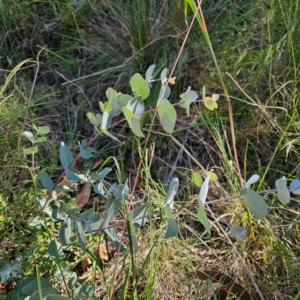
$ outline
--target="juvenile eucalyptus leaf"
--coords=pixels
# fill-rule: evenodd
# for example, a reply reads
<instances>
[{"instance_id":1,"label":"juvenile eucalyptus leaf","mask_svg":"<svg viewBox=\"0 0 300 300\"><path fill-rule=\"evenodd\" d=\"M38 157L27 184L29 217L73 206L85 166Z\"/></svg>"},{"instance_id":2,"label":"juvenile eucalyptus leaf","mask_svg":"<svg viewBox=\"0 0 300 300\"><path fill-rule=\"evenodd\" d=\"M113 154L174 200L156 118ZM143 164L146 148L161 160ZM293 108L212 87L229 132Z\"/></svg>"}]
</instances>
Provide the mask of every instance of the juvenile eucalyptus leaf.
<instances>
[{"instance_id":1,"label":"juvenile eucalyptus leaf","mask_svg":"<svg viewBox=\"0 0 300 300\"><path fill-rule=\"evenodd\" d=\"M10 277L11 267L13 267L9 264L7 264L2 268L0 270L0 277L2 282L6 282L9 278Z\"/></svg>"},{"instance_id":2,"label":"juvenile eucalyptus leaf","mask_svg":"<svg viewBox=\"0 0 300 300\"><path fill-rule=\"evenodd\" d=\"M100 180L104 179L106 175L110 173L112 170L111 168L107 168L107 167L103 169L97 174L99 175L97 175Z\"/></svg>"},{"instance_id":3,"label":"juvenile eucalyptus leaf","mask_svg":"<svg viewBox=\"0 0 300 300\"><path fill-rule=\"evenodd\" d=\"M58 295L48 295L44 298L42 299L45 300L70 300L70 299L64 296Z\"/></svg>"},{"instance_id":4,"label":"juvenile eucalyptus leaf","mask_svg":"<svg viewBox=\"0 0 300 300\"><path fill-rule=\"evenodd\" d=\"M168 239L173 237L177 235L179 230L178 227L178 225L175 219L173 218L169 218L168 221L168 225L167 230L164 236L164 239Z\"/></svg>"},{"instance_id":5,"label":"juvenile eucalyptus leaf","mask_svg":"<svg viewBox=\"0 0 300 300\"><path fill-rule=\"evenodd\" d=\"M194 184L199 187L202 185L203 180L201 176L198 172L193 172L192 175L192 179Z\"/></svg>"},{"instance_id":6,"label":"juvenile eucalyptus leaf","mask_svg":"<svg viewBox=\"0 0 300 300\"><path fill-rule=\"evenodd\" d=\"M277 190L277 193L279 201L283 204L288 204L290 201L290 193L287 187L287 182L285 177L282 178L275 181L275 185Z\"/></svg>"},{"instance_id":7,"label":"juvenile eucalyptus leaf","mask_svg":"<svg viewBox=\"0 0 300 300\"><path fill-rule=\"evenodd\" d=\"M75 216L79 211L80 213L80 208L76 208L78 207L74 208L74 207L69 209L66 211L66 214L70 216Z\"/></svg>"},{"instance_id":8,"label":"juvenile eucalyptus leaf","mask_svg":"<svg viewBox=\"0 0 300 300\"><path fill-rule=\"evenodd\" d=\"M100 182L94 185L94 191L99 194L101 195L105 195L105 191L106 192L104 184L102 180Z\"/></svg>"},{"instance_id":9,"label":"juvenile eucalyptus leaf","mask_svg":"<svg viewBox=\"0 0 300 300\"><path fill-rule=\"evenodd\" d=\"M171 91L169 87L166 84L162 86L160 90L158 99L159 99L163 98L168 99L171 93Z\"/></svg>"},{"instance_id":10,"label":"juvenile eucalyptus leaf","mask_svg":"<svg viewBox=\"0 0 300 300\"><path fill-rule=\"evenodd\" d=\"M89 218L88 223L88 229L89 233L93 233L92 232L100 229L100 227L101 229L102 219L99 213L96 213L94 214Z\"/></svg>"},{"instance_id":11,"label":"juvenile eucalyptus leaf","mask_svg":"<svg viewBox=\"0 0 300 300\"><path fill-rule=\"evenodd\" d=\"M67 246L70 242L70 237L72 232L71 227L66 224L63 223L59 231L58 236L60 241L63 246Z\"/></svg>"},{"instance_id":12,"label":"juvenile eucalyptus leaf","mask_svg":"<svg viewBox=\"0 0 300 300\"><path fill-rule=\"evenodd\" d=\"M193 91L190 90L180 95L181 99L179 102L180 103L180 107L185 108L186 108L187 115L189 115L189 111L191 103L192 103L198 98L198 94L194 91Z\"/></svg>"},{"instance_id":13,"label":"juvenile eucalyptus leaf","mask_svg":"<svg viewBox=\"0 0 300 300\"><path fill-rule=\"evenodd\" d=\"M155 68L155 65L153 64L149 66L146 72L145 78L148 83L150 86L151 88L151 85L150 80L151 82L153 72Z\"/></svg>"},{"instance_id":14,"label":"juvenile eucalyptus leaf","mask_svg":"<svg viewBox=\"0 0 300 300\"><path fill-rule=\"evenodd\" d=\"M28 296L32 295L32 294L38 290L38 284L37 279L36 277L32 277L30 281L25 284L21 289L21 293ZM46 278L42 277L39 278L41 285L42 289L45 288L50 288L52 287L48 280Z\"/></svg>"},{"instance_id":15,"label":"juvenile eucalyptus leaf","mask_svg":"<svg viewBox=\"0 0 300 300\"><path fill-rule=\"evenodd\" d=\"M64 169L67 170L69 170L69 167L72 168L75 166L74 159L74 157L71 151L67 145L63 142L61 142L60 149L60 160Z\"/></svg>"},{"instance_id":16,"label":"juvenile eucalyptus leaf","mask_svg":"<svg viewBox=\"0 0 300 300\"><path fill-rule=\"evenodd\" d=\"M107 129L111 124L112 121L112 117L110 113L108 112L110 111L105 110L102 117L101 129L104 130L102 129Z\"/></svg>"},{"instance_id":17,"label":"juvenile eucalyptus leaf","mask_svg":"<svg viewBox=\"0 0 300 300\"><path fill-rule=\"evenodd\" d=\"M109 137L118 142L121 143L120 140L119 140L112 134L106 129L102 129L102 132Z\"/></svg>"},{"instance_id":18,"label":"juvenile eucalyptus leaf","mask_svg":"<svg viewBox=\"0 0 300 300\"><path fill-rule=\"evenodd\" d=\"M126 107L133 113L138 120L140 120L145 110L145 106L143 100L142 102L141 97L137 96L138 97L133 97L128 103Z\"/></svg>"},{"instance_id":19,"label":"juvenile eucalyptus leaf","mask_svg":"<svg viewBox=\"0 0 300 300\"><path fill-rule=\"evenodd\" d=\"M258 219L262 219L267 215L268 211L267 205L266 204L263 198L259 194L252 190L248 188L244 188L241 193L241 195L240 195L249 209L252 214Z\"/></svg>"},{"instance_id":20,"label":"juvenile eucalyptus leaf","mask_svg":"<svg viewBox=\"0 0 300 300\"><path fill-rule=\"evenodd\" d=\"M25 132L20 133L25 137L32 143L34 142L34 137L32 132L28 131L23 131Z\"/></svg>"},{"instance_id":21,"label":"juvenile eucalyptus leaf","mask_svg":"<svg viewBox=\"0 0 300 300\"><path fill-rule=\"evenodd\" d=\"M138 252L138 244L136 235L135 231L135 227L133 225L133 216L132 212L130 212L129 217L130 229L132 245L135 252Z\"/></svg>"},{"instance_id":22,"label":"juvenile eucalyptus leaf","mask_svg":"<svg viewBox=\"0 0 300 300\"><path fill-rule=\"evenodd\" d=\"M84 230L82 222L78 221L77 224L77 236L80 248L81 248L84 253L86 250L86 246Z\"/></svg>"},{"instance_id":23,"label":"juvenile eucalyptus leaf","mask_svg":"<svg viewBox=\"0 0 300 300\"><path fill-rule=\"evenodd\" d=\"M50 128L47 126L43 126L41 127L37 127L36 130L39 134L44 135L48 134L50 132Z\"/></svg>"},{"instance_id":24,"label":"juvenile eucalyptus leaf","mask_svg":"<svg viewBox=\"0 0 300 300\"><path fill-rule=\"evenodd\" d=\"M292 193L296 195L300 195L300 181L296 179L295 179L291 182L290 187L290 189Z\"/></svg>"},{"instance_id":25,"label":"juvenile eucalyptus leaf","mask_svg":"<svg viewBox=\"0 0 300 300\"><path fill-rule=\"evenodd\" d=\"M166 68L164 68L161 73L161 81L163 85L165 85L163 84L167 81L167 77L168 69Z\"/></svg>"},{"instance_id":26,"label":"juvenile eucalyptus leaf","mask_svg":"<svg viewBox=\"0 0 300 300\"><path fill-rule=\"evenodd\" d=\"M127 107L123 107L122 111L129 125L129 126L134 134L140 137L144 137L144 135L140 128L140 121Z\"/></svg>"},{"instance_id":27,"label":"juvenile eucalyptus leaf","mask_svg":"<svg viewBox=\"0 0 300 300\"><path fill-rule=\"evenodd\" d=\"M101 228L104 228L108 226L110 222L111 222L118 212L121 206L123 205L121 201L120 200L110 199L107 201L106 208L106 212L104 221L102 225L101 224Z\"/></svg>"},{"instance_id":28,"label":"juvenile eucalyptus leaf","mask_svg":"<svg viewBox=\"0 0 300 300\"><path fill-rule=\"evenodd\" d=\"M23 149L24 154L29 155L34 154L38 152L38 148L35 146L36 147L24 148Z\"/></svg>"},{"instance_id":29,"label":"juvenile eucalyptus leaf","mask_svg":"<svg viewBox=\"0 0 300 300\"><path fill-rule=\"evenodd\" d=\"M128 199L129 193L128 178L124 184L117 185L113 190L113 194L116 199L125 201L124 200Z\"/></svg>"},{"instance_id":30,"label":"juvenile eucalyptus leaf","mask_svg":"<svg viewBox=\"0 0 300 300\"><path fill-rule=\"evenodd\" d=\"M80 219L86 221L88 221L90 217L94 214L94 208L90 208L90 209L84 211L77 216ZM82 226L85 228L85 225Z\"/></svg>"},{"instance_id":31,"label":"juvenile eucalyptus leaf","mask_svg":"<svg viewBox=\"0 0 300 300\"><path fill-rule=\"evenodd\" d=\"M45 142L46 140L46 138L44 137L40 137L36 139L35 139L34 143L36 144Z\"/></svg>"},{"instance_id":32,"label":"juvenile eucalyptus leaf","mask_svg":"<svg viewBox=\"0 0 300 300\"><path fill-rule=\"evenodd\" d=\"M95 126L100 126L100 125L102 122L102 115L99 114L95 115L93 113L89 112L88 111L87 116L91 123Z\"/></svg>"},{"instance_id":33,"label":"juvenile eucalyptus leaf","mask_svg":"<svg viewBox=\"0 0 300 300\"><path fill-rule=\"evenodd\" d=\"M246 239L246 229L240 226L234 226L230 228L230 231L232 235L236 237L245 241Z\"/></svg>"},{"instance_id":34,"label":"juvenile eucalyptus leaf","mask_svg":"<svg viewBox=\"0 0 300 300\"><path fill-rule=\"evenodd\" d=\"M259 175L255 174L253 175L252 175L248 181L246 183L243 188L243 189L247 188L252 184L256 183L259 179Z\"/></svg>"},{"instance_id":35,"label":"juvenile eucalyptus leaf","mask_svg":"<svg viewBox=\"0 0 300 300\"><path fill-rule=\"evenodd\" d=\"M211 232L209 222L207 216L207 215L204 208L203 203L199 196L196 195L196 197L198 201L199 205L197 213L198 220L200 221L205 228L209 235L211 235Z\"/></svg>"},{"instance_id":36,"label":"juvenile eucalyptus leaf","mask_svg":"<svg viewBox=\"0 0 300 300\"><path fill-rule=\"evenodd\" d=\"M137 96L141 96L142 100L144 100L148 97L150 93L150 89L148 84L146 80L138 73L137 73L133 75L130 80L130 85L132 90Z\"/></svg>"},{"instance_id":37,"label":"juvenile eucalyptus leaf","mask_svg":"<svg viewBox=\"0 0 300 300\"><path fill-rule=\"evenodd\" d=\"M81 145L79 141L80 150L80 154L83 159L88 159L93 157L94 156L92 152L93 152L96 150L92 147L87 147L86 149L87 141L85 138L81 143Z\"/></svg>"},{"instance_id":38,"label":"juvenile eucalyptus leaf","mask_svg":"<svg viewBox=\"0 0 300 300\"><path fill-rule=\"evenodd\" d=\"M132 98L133 97L127 94L120 94L120 96L119 94L117 98L118 102L118 104L120 111L125 105L126 107L128 103Z\"/></svg>"},{"instance_id":39,"label":"juvenile eucalyptus leaf","mask_svg":"<svg viewBox=\"0 0 300 300\"><path fill-rule=\"evenodd\" d=\"M174 108L167 99L162 99L162 100L159 105L158 109L158 113L159 119L162 125L164 130L168 133L173 133L177 117L176 111Z\"/></svg>"},{"instance_id":40,"label":"juvenile eucalyptus leaf","mask_svg":"<svg viewBox=\"0 0 300 300\"><path fill-rule=\"evenodd\" d=\"M43 297L44 300L47 295L55 296L53 295L59 295L59 293L57 289L53 287L45 287L47 288L42 288L41 290ZM35 291L32 295L31 293L30 300L40 300L40 297L39 290Z\"/></svg>"},{"instance_id":41,"label":"juvenile eucalyptus leaf","mask_svg":"<svg viewBox=\"0 0 300 300\"><path fill-rule=\"evenodd\" d=\"M167 206L165 205L169 204L171 209L173 209L174 203L174 197L177 192L179 184L179 182L178 178L173 178L170 184L170 186L164 202L164 206Z\"/></svg>"},{"instance_id":42,"label":"juvenile eucalyptus leaf","mask_svg":"<svg viewBox=\"0 0 300 300\"><path fill-rule=\"evenodd\" d=\"M112 241L114 244L116 249L119 249L120 243L119 239L114 229L112 228L108 228L104 230L104 231ZM122 243L121 245L121 249L120 252L124 252L126 249L126 245Z\"/></svg>"},{"instance_id":43,"label":"juvenile eucalyptus leaf","mask_svg":"<svg viewBox=\"0 0 300 300\"><path fill-rule=\"evenodd\" d=\"M199 197L202 203L205 203L206 201L207 196L209 187L210 175L208 175L204 181L202 185L200 190Z\"/></svg>"},{"instance_id":44,"label":"juvenile eucalyptus leaf","mask_svg":"<svg viewBox=\"0 0 300 300\"><path fill-rule=\"evenodd\" d=\"M52 180L46 172L42 172L41 174L40 172L39 178L42 184L47 190L48 192L52 193L53 191L54 186L54 182Z\"/></svg>"},{"instance_id":45,"label":"juvenile eucalyptus leaf","mask_svg":"<svg viewBox=\"0 0 300 300\"><path fill-rule=\"evenodd\" d=\"M18 278L22 277L23 273L23 271L21 266L18 262L17 264L12 265L11 269L10 272L11 270L11 274L14 278Z\"/></svg>"},{"instance_id":46,"label":"juvenile eucalyptus leaf","mask_svg":"<svg viewBox=\"0 0 300 300\"><path fill-rule=\"evenodd\" d=\"M117 92L113 89L110 87L106 90L106 96L109 102L110 102L114 99L117 99Z\"/></svg>"},{"instance_id":47,"label":"juvenile eucalyptus leaf","mask_svg":"<svg viewBox=\"0 0 300 300\"><path fill-rule=\"evenodd\" d=\"M136 208L133 212L133 224L136 228L140 228L144 226L147 220L147 217L146 217L148 213L150 205L149 203L146 203ZM134 220L137 219L139 220Z\"/></svg>"},{"instance_id":48,"label":"juvenile eucalyptus leaf","mask_svg":"<svg viewBox=\"0 0 300 300\"><path fill-rule=\"evenodd\" d=\"M64 258L64 255L60 246L56 240L55 239L51 241L48 246L48 251L49 255L55 257L56 259L60 258L60 259Z\"/></svg>"}]
</instances>

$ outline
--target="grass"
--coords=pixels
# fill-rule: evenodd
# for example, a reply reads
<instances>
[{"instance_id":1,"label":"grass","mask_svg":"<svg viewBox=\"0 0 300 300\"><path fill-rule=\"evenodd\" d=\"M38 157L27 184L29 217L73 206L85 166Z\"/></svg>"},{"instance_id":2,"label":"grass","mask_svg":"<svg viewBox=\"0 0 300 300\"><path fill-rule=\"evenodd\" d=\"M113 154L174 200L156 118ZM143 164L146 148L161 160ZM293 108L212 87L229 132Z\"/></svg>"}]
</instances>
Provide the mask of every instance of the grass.
<instances>
[{"instance_id":1,"label":"grass","mask_svg":"<svg viewBox=\"0 0 300 300\"><path fill-rule=\"evenodd\" d=\"M279 205L276 194L269 192L263 195L270 209L267 218L259 222L246 211L238 199L212 203L208 212L212 233L209 237L197 219L197 201L193 195L199 193L199 189L191 182L192 172L214 169L219 180L211 184L207 201L231 197L240 193L240 185L235 170L234 154L230 134L230 119L216 68L203 35L195 22L175 72L176 84L172 86L171 103L177 103L180 95L190 86L201 95L202 85L206 86L207 94L220 93L219 109L211 113L198 103L191 104L191 118L176 107L179 118L172 137L166 135L156 120L147 143L137 140L124 121L110 131L122 141L121 147L105 136L99 137L92 146L96 148L95 158L78 164L83 171L99 163L94 172L106 166L118 171L118 176L110 172L107 181L123 183L129 175L133 187L136 176L127 170L141 168L138 188L134 194L133 205L150 203L150 216L146 226L136 231L139 251L134 254L132 248L119 256L110 239L101 234L86 235L87 251L84 255L76 241L64 250L65 260L54 259L48 252L48 243L59 235L59 224L36 207L35 196L44 191L36 176L44 169L55 180L61 175L58 146L62 140L74 151L78 151L78 140L89 139L94 130L86 116L87 112L99 113L99 101L106 102L105 90L110 86L124 93L131 93L128 82L135 72L143 74L152 62L157 66L153 76L157 78L165 67L172 68L186 33L184 14L176 1L149 1L145 4L140 1L60 1L40 2L7 0L0 2L0 61L0 110L1 114L0 143L1 170L0 175L0 218L1 268L7 264L20 265L24 272L21 278L12 275L6 282L1 297L5 300L7 292L18 287L22 279L37 273L34 265L39 265L39 274L47 279L66 296L73 293L63 282L74 276L78 276L78 288L90 295L88 299L180 299L191 297L208 300L215 293L226 293L229 300L239 285L250 294L257 297L257 290L251 280L251 275L265 299L299 299L299 201L296 195L288 205ZM273 189L277 179L286 176L289 182L299 176L299 58L299 1L244 2L235 0L217 3L205 2L202 7L213 49L231 99L238 158L244 182L253 174L260 174L261 181L255 186L256 191ZM161 213L168 188L167 178L171 179L173 170L180 183L174 215L179 224L179 237L163 240L167 225ZM20 134L25 130L33 131L33 125L50 127L51 132L35 157L35 170L30 156L24 156L22 149L30 146ZM92 208L104 215L107 198L92 193L83 211ZM228 232L231 225L243 225L247 231L246 242L235 238ZM159 84L155 85L146 105L148 109L155 107L159 90ZM74 205L82 187L80 183L73 194L63 196L62 201ZM100 244L106 246L109 258L105 260L97 250ZM144 134L150 129L151 114L145 118ZM116 221L126 220L127 211L123 211L123 215L118 215ZM118 237L122 235L123 226L117 226L116 230ZM232 290L225 290L228 279ZM192 17L191 12L187 19L190 24ZM124 242L131 245L126 235ZM40 226L33 226L33 222L39 222Z\"/></svg>"}]
</instances>

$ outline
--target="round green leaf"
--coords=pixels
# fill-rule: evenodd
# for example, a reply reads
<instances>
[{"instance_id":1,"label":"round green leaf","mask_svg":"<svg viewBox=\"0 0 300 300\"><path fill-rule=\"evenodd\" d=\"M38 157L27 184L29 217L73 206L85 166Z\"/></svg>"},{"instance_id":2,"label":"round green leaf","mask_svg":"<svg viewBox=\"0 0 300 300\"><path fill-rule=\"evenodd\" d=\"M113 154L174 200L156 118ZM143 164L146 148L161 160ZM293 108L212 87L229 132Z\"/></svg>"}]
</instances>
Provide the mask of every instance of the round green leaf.
<instances>
[{"instance_id":1,"label":"round green leaf","mask_svg":"<svg viewBox=\"0 0 300 300\"><path fill-rule=\"evenodd\" d=\"M23 133L22 131L22 135L28 139L29 141L33 143L34 141L33 134L32 133L28 131L24 131Z\"/></svg>"},{"instance_id":2,"label":"round green leaf","mask_svg":"<svg viewBox=\"0 0 300 300\"><path fill-rule=\"evenodd\" d=\"M267 215L268 211L267 205L266 204L263 198L259 194L252 190L248 188L246 188L242 190L241 195L242 198L245 202L251 213L258 219L262 219Z\"/></svg>"},{"instance_id":3,"label":"round green leaf","mask_svg":"<svg viewBox=\"0 0 300 300\"><path fill-rule=\"evenodd\" d=\"M245 228L244 228L240 226L234 226L230 228L230 231L232 235L240 239L245 240L246 240L245 233L246 235L246 231Z\"/></svg>"},{"instance_id":4,"label":"round green leaf","mask_svg":"<svg viewBox=\"0 0 300 300\"><path fill-rule=\"evenodd\" d=\"M275 184L277 191L279 201L283 204L288 204L290 201L290 193L287 187L287 183L286 179L283 178L281 179L276 180Z\"/></svg>"},{"instance_id":5,"label":"round green leaf","mask_svg":"<svg viewBox=\"0 0 300 300\"><path fill-rule=\"evenodd\" d=\"M199 173L197 172L193 172L192 175L192 179L195 185L199 187L200 187L203 181L203 180Z\"/></svg>"},{"instance_id":6,"label":"round green leaf","mask_svg":"<svg viewBox=\"0 0 300 300\"><path fill-rule=\"evenodd\" d=\"M132 90L137 96L141 96L142 100L144 100L149 96L150 92L150 88L146 80L138 73L137 73L133 75L130 80L130 85Z\"/></svg>"},{"instance_id":7,"label":"round green leaf","mask_svg":"<svg viewBox=\"0 0 300 300\"><path fill-rule=\"evenodd\" d=\"M172 133L174 129L177 117L176 111L174 108L167 99L162 99L162 100L159 105L158 110L158 114L159 118L164 130L168 133Z\"/></svg>"}]
</instances>

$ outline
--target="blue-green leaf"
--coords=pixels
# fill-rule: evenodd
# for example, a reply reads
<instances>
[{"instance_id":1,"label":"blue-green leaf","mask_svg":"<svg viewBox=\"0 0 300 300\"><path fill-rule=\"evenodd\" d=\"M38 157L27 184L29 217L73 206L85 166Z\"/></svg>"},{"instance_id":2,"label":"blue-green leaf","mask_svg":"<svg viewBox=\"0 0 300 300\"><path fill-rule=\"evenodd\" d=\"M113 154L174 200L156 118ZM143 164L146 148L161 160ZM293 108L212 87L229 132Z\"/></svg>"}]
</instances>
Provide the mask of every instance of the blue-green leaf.
<instances>
[{"instance_id":1,"label":"blue-green leaf","mask_svg":"<svg viewBox=\"0 0 300 300\"><path fill-rule=\"evenodd\" d=\"M247 188L252 184L256 183L259 179L259 175L255 174L253 175L252 175L248 181L246 183L243 188L243 189Z\"/></svg>"},{"instance_id":2,"label":"blue-green leaf","mask_svg":"<svg viewBox=\"0 0 300 300\"><path fill-rule=\"evenodd\" d=\"M140 120L145 110L145 106L143 101L142 101L140 96L136 96L138 97L134 97L128 102L126 107L134 114L136 118Z\"/></svg>"},{"instance_id":3,"label":"blue-green leaf","mask_svg":"<svg viewBox=\"0 0 300 300\"><path fill-rule=\"evenodd\" d=\"M54 296L55 295L59 295L59 293L57 289L53 287L45 287L47 288L42 288L41 290L43 298L41 299L46 299L44 298L48 295ZM29 300L40 300L39 290L35 291L30 297Z\"/></svg>"},{"instance_id":4,"label":"blue-green leaf","mask_svg":"<svg viewBox=\"0 0 300 300\"><path fill-rule=\"evenodd\" d=\"M101 129L104 130L102 129L106 129L111 125L112 119L112 117L110 113L106 110L105 110L102 117Z\"/></svg>"},{"instance_id":5,"label":"blue-green leaf","mask_svg":"<svg viewBox=\"0 0 300 300\"><path fill-rule=\"evenodd\" d=\"M144 137L144 135L142 131L140 129L140 121L127 107L123 107L122 111L123 111L125 117L130 127L134 134L140 137Z\"/></svg>"},{"instance_id":6,"label":"blue-green leaf","mask_svg":"<svg viewBox=\"0 0 300 300\"><path fill-rule=\"evenodd\" d=\"M55 257L56 259L61 258L61 259L64 258L64 255L60 246L56 240L55 239L51 241L48 246L48 251L49 255Z\"/></svg>"},{"instance_id":7,"label":"blue-green leaf","mask_svg":"<svg viewBox=\"0 0 300 300\"><path fill-rule=\"evenodd\" d=\"M95 126L99 126L102 122L102 115L98 114L94 115L93 113L89 112L88 111L87 116L91 123Z\"/></svg>"},{"instance_id":8,"label":"blue-green leaf","mask_svg":"<svg viewBox=\"0 0 300 300\"><path fill-rule=\"evenodd\" d=\"M241 193L241 195L240 195L249 209L252 214L258 219L262 219L267 215L268 211L267 205L266 204L263 198L259 194L252 190L248 188L244 188Z\"/></svg>"},{"instance_id":9,"label":"blue-green leaf","mask_svg":"<svg viewBox=\"0 0 300 300\"><path fill-rule=\"evenodd\" d=\"M230 228L230 231L232 235L236 237L245 241L246 239L246 229L240 226L234 226Z\"/></svg>"},{"instance_id":10,"label":"blue-green leaf","mask_svg":"<svg viewBox=\"0 0 300 300\"><path fill-rule=\"evenodd\" d=\"M63 142L61 142L60 149L60 159L64 169L67 170L70 168L68 167L72 168L75 166L74 159L74 157L71 151L67 145Z\"/></svg>"},{"instance_id":11,"label":"blue-green leaf","mask_svg":"<svg viewBox=\"0 0 300 300\"><path fill-rule=\"evenodd\" d=\"M48 295L44 298L42 299L45 300L70 300L70 299L64 296L58 295Z\"/></svg>"},{"instance_id":12,"label":"blue-green leaf","mask_svg":"<svg viewBox=\"0 0 300 300\"><path fill-rule=\"evenodd\" d=\"M144 226L147 220L147 216L150 205L150 203L146 203L136 208L133 212L133 224L136 228L140 228ZM139 220L136 220L137 219Z\"/></svg>"},{"instance_id":13,"label":"blue-green leaf","mask_svg":"<svg viewBox=\"0 0 300 300\"><path fill-rule=\"evenodd\" d=\"M290 189L293 194L299 195L300 193L300 181L296 179L295 179L291 182L290 187Z\"/></svg>"},{"instance_id":14,"label":"blue-green leaf","mask_svg":"<svg viewBox=\"0 0 300 300\"><path fill-rule=\"evenodd\" d=\"M189 91L186 92L180 95L181 99L179 102L180 103L180 107L185 108L186 108L187 115L189 115L189 111L191 103L195 101L198 97L198 94L194 91L189 90Z\"/></svg>"},{"instance_id":15,"label":"blue-green leaf","mask_svg":"<svg viewBox=\"0 0 300 300\"><path fill-rule=\"evenodd\" d=\"M168 221L168 225L167 230L164 236L164 239L168 239L173 237L177 235L179 230L178 227L178 225L175 219L173 218L169 218Z\"/></svg>"},{"instance_id":16,"label":"blue-green leaf","mask_svg":"<svg viewBox=\"0 0 300 300\"><path fill-rule=\"evenodd\" d=\"M110 199L107 202L106 207L106 211L105 218L102 225L101 224L101 228L103 228L107 227L112 220L116 215L118 212L120 208L123 204L120 200Z\"/></svg>"},{"instance_id":17,"label":"blue-green leaf","mask_svg":"<svg viewBox=\"0 0 300 300\"><path fill-rule=\"evenodd\" d=\"M161 80L163 86L167 81L167 77L168 69L166 68L164 68L161 73Z\"/></svg>"},{"instance_id":18,"label":"blue-green leaf","mask_svg":"<svg viewBox=\"0 0 300 300\"><path fill-rule=\"evenodd\" d=\"M159 118L164 130L168 133L173 133L177 117L176 111L174 108L167 99L162 99L162 100L159 105L158 110L158 114Z\"/></svg>"},{"instance_id":19,"label":"blue-green leaf","mask_svg":"<svg viewBox=\"0 0 300 300\"><path fill-rule=\"evenodd\" d=\"M61 227L60 228L58 235L59 239L63 246L67 246L70 242L70 238L72 231L71 226L67 226L69 225L63 223Z\"/></svg>"},{"instance_id":20,"label":"blue-green leaf","mask_svg":"<svg viewBox=\"0 0 300 300\"><path fill-rule=\"evenodd\" d=\"M87 147L86 149L87 144L87 140L85 138L81 143L81 145L79 141L80 150L80 154L83 159L88 159L93 157L94 155L91 153L95 151L96 150L92 147Z\"/></svg>"},{"instance_id":21,"label":"blue-green leaf","mask_svg":"<svg viewBox=\"0 0 300 300\"><path fill-rule=\"evenodd\" d=\"M200 190L199 197L202 203L205 203L206 201L207 196L209 187L210 175L208 175L204 181L202 185Z\"/></svg>"},{"instance_id":22,"label":"blue-green leaf","mask_svg":"<svg viewBox=\"0 0 300 300\"><path fill-rule=\"evenodd\" d=\"M47 173L43 172L41 174L40 172L39 178L42 184L47 190L47 191L51 193L53 192L54 184L54 183Z\"/></svg>"},{"instance_id":23,"label":"blue-green leaf","mask_svg":"<svg viewBox=\"0 0 300 300\"><path fill-rule=\"evenodd\" d=\"M204 208L203 203L199 196L196 195L196 197L198 201L199 206L198 208L197 215L198 219L202 224L205 228L209 235L211 235L210 225L209 224L208 220L207 215Z\"/></svg>"},{"instance_id":24,"label":"blue-green leaf","mask_svg":"<svg viewBox=\"0 0 300 300\"><path fill-rule=\"evenodd\" d=\"M32 294L38 290L38 285L37 278L32 278L30 281L21 288L21 293L28 296L32 295ZM47 279L43 277L41 277L39 278L41 285L41 287L44 288L50 288L51 286L51 285Z\"/></svg>"},{"instance_id":25,"label":"blue-green leaf","mask_svg":"<svg viewBox=\"0 0 300 300\"><path fill-rule=\"evenodd\" d=\"M112 241L114 244L116 249L119 249L120 243L119 239L117 235L117 234L113 228L108 228L104 230L104 231ZM122 243L120 252L124 252L126 249L126 245Z\"/></svg>"},{"instance_id":26,"label":"blue-green leaf","mask_svg":"<svg viewBox=\"0 0 300 300\"><path fill-rule=\"evenodd\" d=\"M9 278L10 277L11 267L13 267L9 264L6 264L2 269L1 267L0 273L0 277L2 282L6 282Z\"/></svg>"},{"instance_id":27,"label":"blue-green leaf","mask_svg":"<svg viewBox=\"0 0 300 300\"><path fill-rule=\"evenodd\" d=\"M135 231L135 227L133 225L133 215L131 211L129 214L129 219L128 217L130 225L131 239L133 248L135 252L138 252L138 244L136 235Z\"/></svg>"},{"instance_id":28,"label":"blue-green leaf","mask_svg":"<svg viewBox=\"0 0 300 300\"><path fill-rule=\"evenodd\" d=\"M91 233L96 230L99 230L101 228L102 220L102 219L99 213L96 213L94 214L89 218L88 223L88 229L89 233Z\"/></svg>"},{"instance_id":29,"label":"blue-green leaf","mask_svg":"<svg viewBox=\"0 0 300 300\"><path fill-rule=\"evenodd\" d=\"M108 131L107 129L102 129L102 131L103 133L111 138L116 141L120 143L121 143L120 140L119 140L113 135L109 132Z\"/></svg>"},{"instance_id":30,"label":"blue-green leaf","mask_svg":"<svg viewBox=\"0 0 300 300\"><path fill-rule=\"evenodd\" d=\"M170 184L170 186L164 202L164 206L167 206L165 205L169 204L171 209L173 209L174 203L174 197L177 192L179 184L179 182L178 178L173 178Z\"/></svg>"},{"instance_id":31,"label":"blue-green leaf","mask_svg":"<svg viewBox=\"0 0 300 300\"><path fill-rule=\"evenodd\" d=\"M81 248L84 253L86 250L86 246L84 230L83 225L81 221L77 221L77 236L80 248Z\"/></svg>"},{"instance_id":32,"label":"blue-green leaf","mask_svg":"<svg viewBox=\"0 0 300 300\"><path fill-rule=\"evenodd\" d=\"M288 204L290 201L290 193L287 187L287 182L285 177L282 178L277 180L276 180L275 184L277 191L279 201L283 204Z\"/></svg>"},{"instance_id":33,"label":"blue-green leaf","mask_svg":"<svg viewBox=\"0 0 300 300\"><path fill-rule=\"evenodd\" d=\"M151 65L150 65L146 72L145 78L151 88L151 81L153 72L155 68L155 65L153 64Z\"/></svg>"},{"instance_id":34,"label":"blue-green leaf","mask_svg":"<svg viewBox=\"0 0 300 300\"><path fill-rule=\"evenodd\" d=\"M112 171L112 169L107 167L105 168L98 173L98 175L97 175L100 180L104 179L106 175Z\"/></svg>"}]
</instances>

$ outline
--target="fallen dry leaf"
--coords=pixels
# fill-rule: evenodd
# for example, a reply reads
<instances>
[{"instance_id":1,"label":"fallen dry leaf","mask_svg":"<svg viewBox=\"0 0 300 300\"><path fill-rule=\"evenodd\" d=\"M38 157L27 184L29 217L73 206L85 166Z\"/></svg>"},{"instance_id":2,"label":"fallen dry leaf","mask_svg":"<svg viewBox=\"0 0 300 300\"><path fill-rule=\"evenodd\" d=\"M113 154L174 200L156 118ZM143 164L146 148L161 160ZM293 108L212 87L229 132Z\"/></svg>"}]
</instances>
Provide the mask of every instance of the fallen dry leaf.
<instances>
[{"instance_id":1,"label":"fallen dry leaf","mask_svg":"<svg viewBox=\"0 0 300 300\"><path fill-rule=\"evenodd\" d=\"M85 183L81 191L78 195L76 203L77 207L81 208L85 206L85 205L88 201L90 197L91 191L91 185L89 183Z\"/></svg>"}]
</instances>

